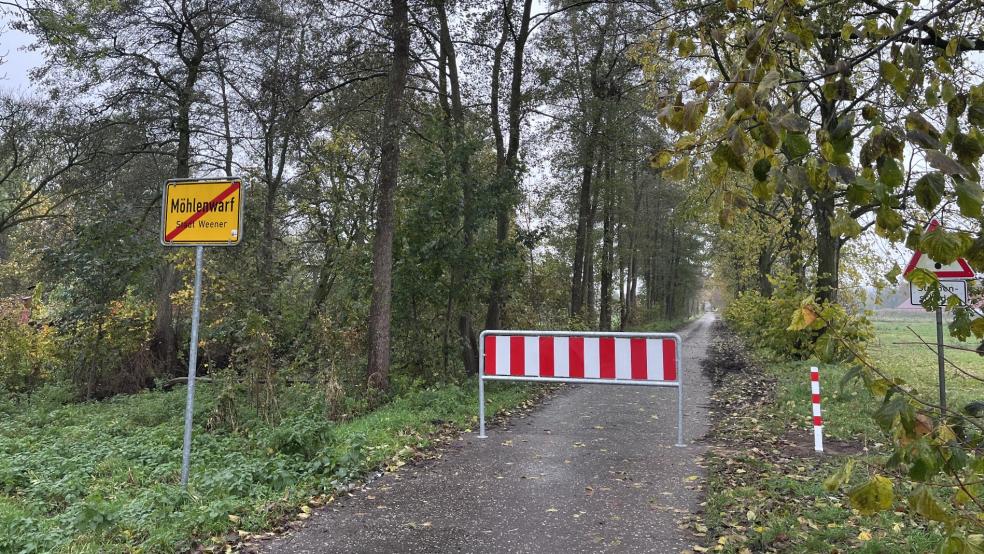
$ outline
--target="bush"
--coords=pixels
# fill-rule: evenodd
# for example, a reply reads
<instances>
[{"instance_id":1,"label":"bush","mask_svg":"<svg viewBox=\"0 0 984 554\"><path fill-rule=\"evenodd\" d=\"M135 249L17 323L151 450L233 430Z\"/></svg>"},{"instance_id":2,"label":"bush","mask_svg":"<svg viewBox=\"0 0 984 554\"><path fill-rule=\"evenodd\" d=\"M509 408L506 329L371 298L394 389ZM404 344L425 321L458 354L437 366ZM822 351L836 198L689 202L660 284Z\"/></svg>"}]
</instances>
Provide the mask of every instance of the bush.
<instances>
[{"instance_id":1,"label":"bush","mask_svg":"<svg viewBox=\"0 0 984 554\"><path fill-rule=\"evenodd\" d=\"M17 393L30 391L50 378L53 352L51 332L48 328L37 330L30 325L21 322L10 315L4 313L0 318L0 390Z\"/></svg>"},{"instance_id":2,"label":"bush","mask_svg":"<svg viewBox=\"0 0 984 554\"><path fill-rule=\"evenodd\" d=\"M873 326L864 314L839 304L827 303L818 306L811 297L805 298L790 279L777 279L774 294L770 297L765 297L755 291L741 293L726 308L723 315L739 335L747 341L749 346L767 351L779 357L797 360L819 358L828 361L843 361L852 358L853 354L844 347L843 338L849 343L861 347L873 336ZM834 335L828 330L837 330Z\"/></svg>"},{"instance_id":3,"label":"bush","mask_svg":"<svg viewBox=\"0 0 984 554\"><path fill-rule=\"evenodd\" d=\"M57 379L74 384L79 396L85 399L102 399L121 393L135 393L149 387L158 375L158 366L148 348L154 316L152 305L129 289L121 299L68 316L69 310L66 306L74 306L64 290L57 290L52 293L50 310L57 315L57 332L52 332L54 346L51 351L51 358L58 369Z\"/></svg>"},{"instance_id":4,"label":"bush","mask_svg":"<svg viewBox=\"0 0 984 554\"><path fill-rule=\"evenodd\" d=\"M723 314L725 318L741 336L749 342L750 346L798 359L810 357L810 343L804 343L802 334L788 330L791 315L795 309L799 307L799 301L795 297L783 295L778 289L772 297L765 297L756 291L740 293L737 298L728 305Z\"/></svg>"}]
</instances>

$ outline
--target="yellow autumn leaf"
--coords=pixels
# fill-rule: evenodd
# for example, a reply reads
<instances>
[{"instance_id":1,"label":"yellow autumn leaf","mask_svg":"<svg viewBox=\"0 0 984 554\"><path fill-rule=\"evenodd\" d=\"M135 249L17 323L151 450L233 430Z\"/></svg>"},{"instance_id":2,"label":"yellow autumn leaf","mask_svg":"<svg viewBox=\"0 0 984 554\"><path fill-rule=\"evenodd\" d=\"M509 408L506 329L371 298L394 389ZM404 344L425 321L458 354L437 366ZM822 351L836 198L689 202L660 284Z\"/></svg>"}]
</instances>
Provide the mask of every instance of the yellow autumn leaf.
<instances>
[{"instance_id":1,"label":"yellow autumn leaf","mask_svg":"<svg viewBox=\"0 0 984 554\"><path fill-rule=\"evenodd\" d=\"M668 151L664 150L655 154L651 159L651 164L654 169L660 169L664 168L668 166L672 160L672 153Z\"/></svg>"}]
</instances>

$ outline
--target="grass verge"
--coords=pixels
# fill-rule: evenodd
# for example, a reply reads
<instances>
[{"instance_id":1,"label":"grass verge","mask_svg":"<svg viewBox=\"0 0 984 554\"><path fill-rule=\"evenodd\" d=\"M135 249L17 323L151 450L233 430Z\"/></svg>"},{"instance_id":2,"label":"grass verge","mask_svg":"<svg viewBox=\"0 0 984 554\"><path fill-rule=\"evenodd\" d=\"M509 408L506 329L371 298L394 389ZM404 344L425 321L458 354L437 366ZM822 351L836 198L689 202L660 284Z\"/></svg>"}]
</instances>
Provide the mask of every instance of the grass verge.
<instances>
[{"instance_id":1,"label":"grass verge","mask_svg":"<svg viewBox=\"0 0 984 554\"><path fill-rule=\"evenodd\" d=\"M378 468L394 469L436 442L473 425L476 419L477 387L452 385L410 391L366 415L340 423L325 417L324 395L305 385L290 386L279 400L279 416L274 424L255 413L239 413L236 431L205 428L222 396L217 389L202 383L196 402L191 488L186 492L179 485L185 389L123 396L102 402L66 404L37 395L19 403L0 404L0 552L176 552L195 548L218 549L308 513L307 502L313 497L327 498L338 489ZM488 386L489 415L504 412L529 404L543 388L492 382Z\"/></svg>"},{"instance_id":2,"label":"grass verge","mask_svg":"<svg viewBox=\"0 0 984 554\"><path fill-rule=\"evenodd\" d=\"M857 383L838 386L848 368L833 366L820 366L827 454L818 455L813 452L809 368L817 363L770 362L762 362L758 370L728 375L714 393L711 446L704 462L708 472L707 498L703 517L688 522L699 540L693 551L752 552L854 552L869 553L934 551L942 538L937 525L911 516L906 505L898 500L893 511L865 517L852 510L843 494L826 492L822 480L837 471L850 455L859 460L851 484L864 483L871 476L869 464L882 456L882 434L870 417L878 403ZM908 329L909 325L925 337L935 337L934 323L921 318L910 321L875 321L877 338L868 348L873 362L887 374L907 380L932 400L936 392L935 355L921 344L897 344L918 341ZM948 392L954 404L984 397L983 384L950 370ZM967 371L984 376L984 362L974 354L958 353L952 358Z\"/></svg>"}]
</instances>

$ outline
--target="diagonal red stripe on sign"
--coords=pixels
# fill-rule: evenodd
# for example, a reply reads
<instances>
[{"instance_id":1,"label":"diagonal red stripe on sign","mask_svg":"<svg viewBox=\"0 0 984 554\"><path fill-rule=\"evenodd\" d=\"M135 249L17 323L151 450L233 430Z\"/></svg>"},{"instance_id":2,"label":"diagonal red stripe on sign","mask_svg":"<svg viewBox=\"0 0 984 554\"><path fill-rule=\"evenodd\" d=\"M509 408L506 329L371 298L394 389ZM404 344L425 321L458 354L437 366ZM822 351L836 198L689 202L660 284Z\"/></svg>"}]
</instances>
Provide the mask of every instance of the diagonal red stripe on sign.
<instances>
[{"instance_id":1,"label":"diagonal red stripe on sign","mask_svg":"<svg viewBox=\"0 0 984 554\"><path fill-rule=\"evenodd\" d=\"M187 220L183 222L165 236L165 241L171 241L179 234L191 226L199 219L209 212L208 206L217 203L224 201L230 195L240 189L240 182L233 182L231 186L226 189L212 200L206 203L206 207L198 211Z\"/></svg>"}]
</instances>

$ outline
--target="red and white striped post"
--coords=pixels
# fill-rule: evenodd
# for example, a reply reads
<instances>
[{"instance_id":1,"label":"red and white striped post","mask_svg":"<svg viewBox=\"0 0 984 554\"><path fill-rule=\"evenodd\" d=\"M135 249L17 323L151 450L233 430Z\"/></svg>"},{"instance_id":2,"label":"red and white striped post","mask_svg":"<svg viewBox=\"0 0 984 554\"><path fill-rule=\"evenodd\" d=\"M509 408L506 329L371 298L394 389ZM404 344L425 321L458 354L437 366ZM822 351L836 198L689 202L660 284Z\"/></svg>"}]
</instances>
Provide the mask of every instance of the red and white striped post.
<instances>
[{"instance_id":1,"label":"red and white striped post","mask_svg":"<svg viewBox=\"0 0 984 554\"><path fill-rule=\"evenodd\" d=\"M482 332L480 339L479 403L479 438L485 438L484 385L486 380L536 381L590 384L658 386L677 388L677 446L683 446L683 392L680 336L672 333L618 333L496 330Z\"/></svg>"},{"instance_id":2,"label":"red and white striped post","mask_svg":"<svg viewBox=\"0 0 984 554\"><path fill-rule=\"evenodd\" d=\"M814 431L815 449L818 452L823 452L823 423L821 413L821 402L819 376L819 371L817 367L811 367L811 382L812 404L812 410Z\"/></svg>"}]
</instances>

